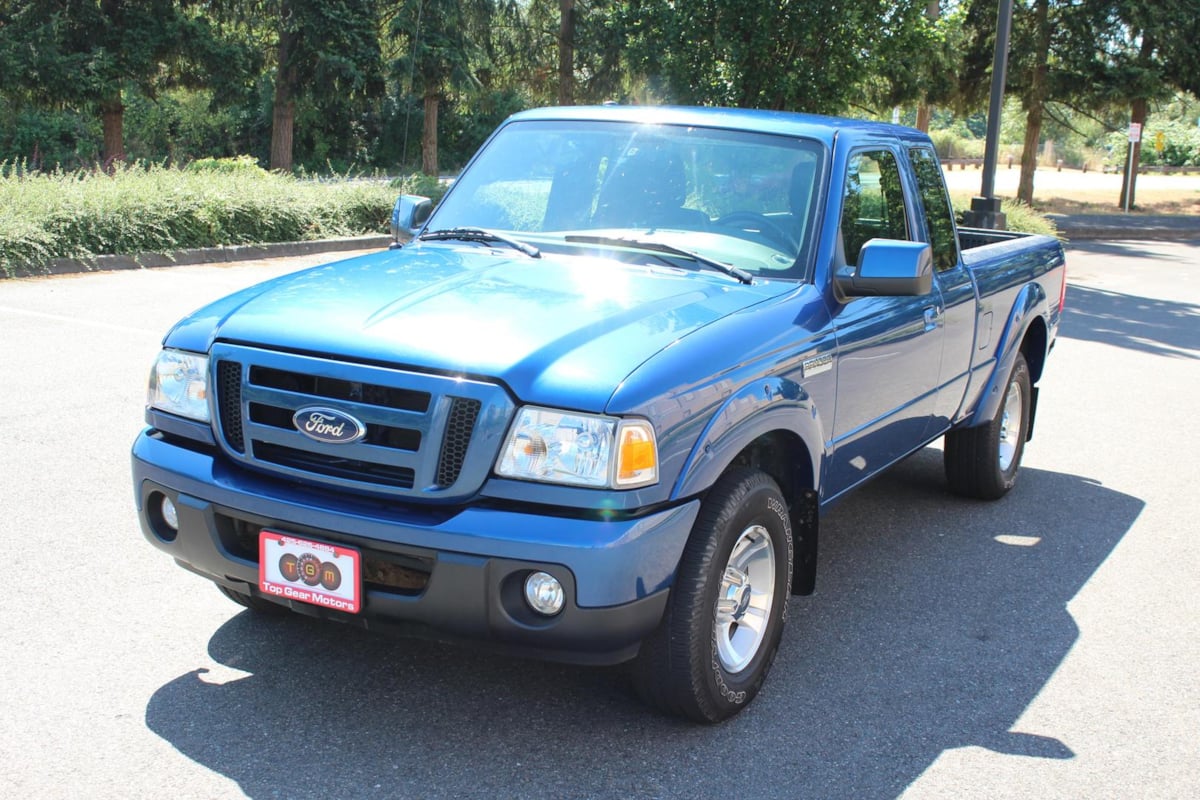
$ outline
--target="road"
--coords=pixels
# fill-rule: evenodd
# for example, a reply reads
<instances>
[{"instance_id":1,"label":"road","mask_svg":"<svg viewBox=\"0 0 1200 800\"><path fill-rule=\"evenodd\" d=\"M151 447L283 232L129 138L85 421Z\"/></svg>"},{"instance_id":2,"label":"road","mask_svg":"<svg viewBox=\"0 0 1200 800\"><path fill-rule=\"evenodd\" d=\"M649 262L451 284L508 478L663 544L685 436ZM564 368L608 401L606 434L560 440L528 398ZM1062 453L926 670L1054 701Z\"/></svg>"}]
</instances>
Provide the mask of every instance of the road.
<instances>
[{"instance_id":1,"label":"road","mask_svg":"<svg viewBox=\"0 0 1200 800\"><path fill-rule=\"evenodd\" d=\"M937 449L922 451L824 518L818 594L795 601L779 658L763 692L748 711L720 727L699 727L659 717L632 700L623 671L526 662L431 643L395 640L301 618L263 619L242 611L143 541L133 511L127 451L140 423L148 367L166 328L187 310L236 288L334 255L261 263L0 281L0 395L5 443L0 449L0 543L5 584L0 629L0 779L4 796L27 798L262 798L481 797L626 798L1192 798L1200 796L1200 565L1200 494L1195 488L1200 440L1200 243L1119 243L1072 246L1067 318L1043 384L1035 435L1017 488L999 503L967 502L945 494Z\"/></svg>"}]
</instances>

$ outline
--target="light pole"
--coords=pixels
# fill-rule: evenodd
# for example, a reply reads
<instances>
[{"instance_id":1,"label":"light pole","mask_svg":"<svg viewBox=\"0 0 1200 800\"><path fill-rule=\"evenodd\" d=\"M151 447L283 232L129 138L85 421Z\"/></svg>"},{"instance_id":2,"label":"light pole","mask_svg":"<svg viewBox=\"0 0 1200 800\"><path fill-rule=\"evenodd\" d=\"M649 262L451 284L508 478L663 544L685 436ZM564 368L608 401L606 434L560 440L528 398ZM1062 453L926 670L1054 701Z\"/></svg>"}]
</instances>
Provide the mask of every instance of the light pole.
<instances>
[{"instance_id":1,"label":"light pole","mask_svg":"<svg viewBox=\"0 0 1200 800\"><path fill-rule=\"evenodd\" d=\"M965 226L1002 230L1006 229L1006 216L1001 211L1001 201L994 196L995 175L998 157L1000 122L1006 76L1012 16L1012 0L999 0L996 39L992 75L991 92L988 115L981 189L980 196L972 198L970 210L964 213Z\"/></svg>"}]
</instances>

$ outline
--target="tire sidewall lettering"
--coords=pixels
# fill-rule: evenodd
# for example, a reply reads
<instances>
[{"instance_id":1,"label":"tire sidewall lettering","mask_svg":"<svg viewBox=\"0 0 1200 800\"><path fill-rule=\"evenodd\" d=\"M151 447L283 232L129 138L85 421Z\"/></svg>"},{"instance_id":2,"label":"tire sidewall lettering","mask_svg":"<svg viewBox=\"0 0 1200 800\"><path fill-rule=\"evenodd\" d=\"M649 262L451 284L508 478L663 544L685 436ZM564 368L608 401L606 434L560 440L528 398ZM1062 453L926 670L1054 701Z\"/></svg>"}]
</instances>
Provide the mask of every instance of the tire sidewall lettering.
<instances>
[{"instance_id":1,"label":"tire sidewall lettering","mask_svg":"<svg viewBox=\"0 0 1200 800\"><path fill-rule=\"evenodd\" d=\"M726 672L721 665L718 653L717 629L715 623L710 625L710 648L709 673L717 693L728 705L739 706L745 704L763 682L774 660L782 627L787 617L788 601L791 591L794 551L790 518L786 506L764 486L758 486L751 492L742 508L730 518L715 569L722 570L730 555L738 533L756 522L768 530L776 557L776 594L768 623L769 628L758 652L742 673L753 676L744 686L736 686L736 676ZM715 572L712 578L714 586L719 585L719 573ZM715 596L709 612L715 616ZM778 574L782 565L783 575Z\"/></svg>"}]
</instances>

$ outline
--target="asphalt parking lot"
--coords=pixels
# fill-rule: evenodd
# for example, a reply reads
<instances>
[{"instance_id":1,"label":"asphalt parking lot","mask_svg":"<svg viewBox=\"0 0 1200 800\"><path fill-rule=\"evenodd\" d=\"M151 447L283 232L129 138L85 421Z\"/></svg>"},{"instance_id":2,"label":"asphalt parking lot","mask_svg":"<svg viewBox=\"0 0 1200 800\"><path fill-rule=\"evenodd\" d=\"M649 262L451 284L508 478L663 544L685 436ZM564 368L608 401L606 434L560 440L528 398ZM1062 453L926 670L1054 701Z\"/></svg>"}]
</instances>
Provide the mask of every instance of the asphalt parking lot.
<instances>
[{"instance_id":1,"label":"asphalt parking lot","mask_svg":"<svg viewBox=\"0 0 1200 800\"><path fill-rule=\"evenodd\" d=\"M262 262L0 281L0 485L4 596L0 629L0 784L11 798L551 797L556 798L1192 798L1200 796L1200 538L1200 494L1194 487L1200 461L1200 242L1094 242L1070 247L1068 313L1043 384L1036 430L1017 489L997 504L968 502L946 494L937 449L924 450L832 511L824 520L818 594L795 601L778 661L762 694L746 712L720 727L699 727L659 717L632 699L623 672L522 661L426 642L396 640L299 618L263 619L242 610L149 546L137 530L127 452L141 422L147 369L166 328L187 310L263 278L343 256L331 254Z\"/></svg>"}]
</instances>

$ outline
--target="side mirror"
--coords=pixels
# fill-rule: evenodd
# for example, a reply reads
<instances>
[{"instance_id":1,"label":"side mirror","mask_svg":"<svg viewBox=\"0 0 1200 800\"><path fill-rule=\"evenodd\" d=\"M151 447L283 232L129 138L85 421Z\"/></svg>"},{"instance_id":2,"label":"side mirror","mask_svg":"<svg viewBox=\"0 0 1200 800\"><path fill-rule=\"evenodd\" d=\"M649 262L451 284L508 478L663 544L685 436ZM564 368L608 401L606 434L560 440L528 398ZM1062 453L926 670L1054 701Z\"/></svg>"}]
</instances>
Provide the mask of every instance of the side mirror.
<instances>
[{"instance_id":1,"label":"side mirror","mask_svg":"<svg viewBox=\"0 0 1200 800\"><path fill-rule=\"evenodd\" d=\"M431 198L415 195L400 195L394 207L391 218L391 234L393 241L389 248L396 249L411 240L430 217L433 206Z\"/></svg>"},{"instance_id":2,"label":"side mirror","mask_svg":"<svg viewBox=\"0 0 1200 800\"><path fill-rule=\"evenodd\" d=\"M847 297L874 296L921 296L929 293L932 287L933 260L930 246L925 243L874 238L866 242L860 250L857 267L840 270L835 274L835 283L840 292Z\"/></svg>"}]
</instances>

